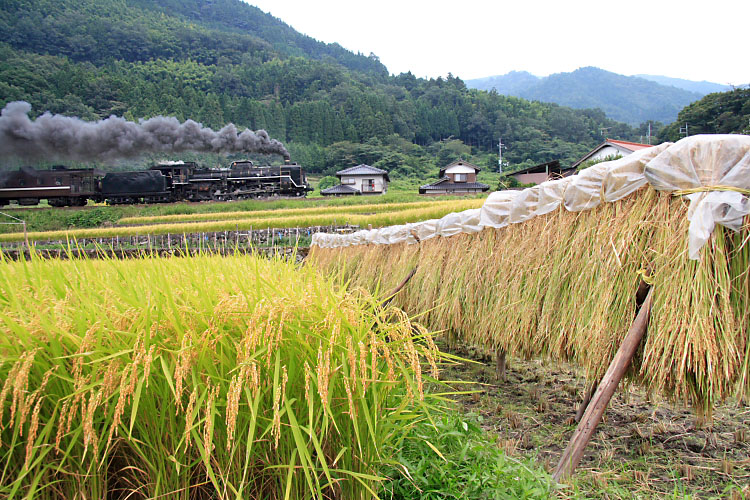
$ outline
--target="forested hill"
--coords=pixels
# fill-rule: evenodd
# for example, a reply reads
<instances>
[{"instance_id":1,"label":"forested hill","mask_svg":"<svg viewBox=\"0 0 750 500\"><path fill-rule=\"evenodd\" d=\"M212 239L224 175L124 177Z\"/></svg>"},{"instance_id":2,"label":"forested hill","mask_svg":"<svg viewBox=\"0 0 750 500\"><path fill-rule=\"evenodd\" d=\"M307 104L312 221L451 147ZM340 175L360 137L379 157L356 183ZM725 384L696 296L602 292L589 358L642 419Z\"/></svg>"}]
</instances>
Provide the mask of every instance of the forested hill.
<instances>
[{"instance_id":1,"label":"forested hill","mask_svg":"<svg viewBox=\"0 0 750 500\"><path fill-rule=\"evenodd\" d=\"M287 145L293 157L311 171L328 173L361 162L392 171L396 177L430 178L436 176L436 167L460 156L486 167L495 167L497 138L509 146L503 157L516 167L557 159L570 164L600 141L603 128L611 137L637 141L644 132L607 118L601 110L578 110L468 89L460 78L417 79L410 73L391 76L375 55L352 54L336 44L324 44L294 31L280 20L238 0L189 1L170 0L5 0L0 7L0 106L12 100L29 100L35 114L47 111L78 116L90 120L115 115L134 119L162 114L194 119L214 128L230 122L254 129L263 128Z\"/></svg>"},{"instance_id":2,"label":"forested hill","mask_svg":"<svg viewBox=\"0 0 750 500\"><path fill-rule=\"evenodd\" d=\"M664 141L675 141L685 136L681 131L687 124L687 130L690 135L703 134L727 134L731 133L750 134L750 87L743 87L728 92L714 93L710 94L686 107L679 113L677 121L662 130L658 137Z\"/></svg>"},{"instance_id":3,"label":"forested hill","mask_svg":"<svg viewBox=\"0 0 750 500\"><path fill-rule=\"evenodd\" d=\"M692 92L675 86L664 85L648 79L621 75L593 67L584 67L568 73L557 73L544 78L540 78L525 72L511 72L505 75L466 81L470 87L487 90L495 88L499 93L547 102L551 102L575 108L600 108L611 118L635 125L650 120L669 123L675 120L678 112L685 106L701 98L705 93Z\"/></svg>"},{"instance_id":4,"label":"forested hill","mask_svg":"<svg viewBox=\"0 0 750 500\"><path fill-rule=\"evenodd\" d=\"M329 58L348 68L366 72L382 77L387 76L387 70L377 59L351 53L337 44L326 44L299 33L281 21L239 0L132 0L127 2L120 0L5 0L0 15L0 39L16 47L39 53L68 56L71 60L103 63L114 59L132 62L153 59L192 60L203 64L238 63L258 58L262 60L277 55L306 57L316 59Z\"/></svg>"}]
</instances>

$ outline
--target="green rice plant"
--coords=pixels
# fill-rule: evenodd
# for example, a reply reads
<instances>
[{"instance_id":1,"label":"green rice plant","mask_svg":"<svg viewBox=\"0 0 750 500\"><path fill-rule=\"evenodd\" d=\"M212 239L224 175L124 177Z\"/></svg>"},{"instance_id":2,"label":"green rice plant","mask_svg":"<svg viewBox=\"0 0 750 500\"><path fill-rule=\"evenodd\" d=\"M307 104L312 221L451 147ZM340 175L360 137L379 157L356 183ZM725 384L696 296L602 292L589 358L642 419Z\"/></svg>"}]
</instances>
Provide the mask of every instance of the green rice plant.
<instances>
[{"instance_id":1,"label":"green rice plant","mask_svg":"<svg viewBox=\"0 0 750 500\"><path fill-rule=\"evenodd\" d=\"M299 208L244 211L216 212L152 216L126 217L120 219L117 224L124 225L144 225L162 223L211 221L226 220L239 220L249 218L266 218L343 213L349 214L379 212L392 212L401 210L421 208L455 203L455 200L446 200L438 201L432 200L418 202L367 204L348 206L328 206Z\"/></svg>"},{"instance_id":2,"label":"green rice plant","mask_svg":"<svg viewBox=\"0 0 750 500\"><path fill-rule=\"evenodd\" d=\"M236 230L328 226L335 224L340 225L357 225L363 228L370 224L377 227L437 218L452 212L481 207L482 199L464 199L448 203L432 204L426 207L369 214L340 212L305 215L307 214L272 218L262 217L233 220L150 225L38 232L28 232L28 239L32 241L58 240L142 235L151 234L184 234ZM0 242L24 241L24 233L0 234Z\"/></svg>"},{"instance_id":3,"label":"green rice plant","mask_svg":"<svg viewBox=\"0 0 750 500\"><path fill-rule=\"evenodd\" d=\"M373 499L384 468L395 466L393 450L413 425L429 417L430 397L424 394L423 383L435 379L441 356L428 333L398 309L381 307L379 301L365 291L340 288L314 270L278 260L200 255L192 258L139 258L127 260L41 260L0 262L0 373L0 498L330 498Z\"/></svg>"},{"instance_id":4,"label":"green rice plant","mask_svg":"<svg viewBox=\"0 0 750 500\"><path fill-rule=\"evenodd\" d=\"M488 352L501 348L516 356L566 360L582 366L591 380L598 380L606 370L636 314L635 293L644 274L654 286L650 327L629 375L649 389L695 405L700 415L709 416L713 403L730 396L745 397L750 389L750 281L748 268L750 253L748 222L738 234L718 227L698 262L687 259L687 202L646 187L625 199L575 214L563 209L503 228L424 241L419 245L359 246L331 249L313 248L309 257L320 269L367 289L388 288L401 281L401 268L386 263L406 261L419 266L411 284L394 302L434 330L445 330L451 339L458 338Z\"/></svg>"}]
</instances>

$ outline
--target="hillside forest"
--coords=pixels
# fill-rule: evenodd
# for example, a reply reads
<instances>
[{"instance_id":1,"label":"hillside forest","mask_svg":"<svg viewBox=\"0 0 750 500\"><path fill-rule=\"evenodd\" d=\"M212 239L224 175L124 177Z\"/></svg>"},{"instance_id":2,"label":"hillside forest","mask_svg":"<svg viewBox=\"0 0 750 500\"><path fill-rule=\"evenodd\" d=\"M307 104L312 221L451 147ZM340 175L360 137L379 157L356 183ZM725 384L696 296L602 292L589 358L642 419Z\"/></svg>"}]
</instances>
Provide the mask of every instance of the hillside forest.
<instances>
[{"instance_id":1,"label":"hillside forest","mask_svg":"<svg viewBox=\"0 0 750 500\"><path fill-rule=\"evenodd\" d=\"M318 42L293 30L287 24L239 0L138 0L126 2L118 0L7 0L0 10L0 107L17 99L30 102L36 115L46 111L93 120L115 115L134 120L160 115L191 119L217 129L231 121L241 128L264 129L287 146L294 160L319 177L362 162L390 171L392 178L419 182L435 178L438 168L461 156L489 172L498 170L497 144L499 137L508 148L502 152L507 171L557 159L569 165L607 137L636 141L645 140L649 121L635 127L609 119L601 109L576 109L471 89L457 76L421 79L408 72L392 76L375 55L354 54L337 45ZM126 166L142 166L161 158L147 157ZM221 163L225 158L203 158L204 163ZM18 166L6 158L0 169ZM660 138L674 136L671 125ZM660 123L651 122L653 132L662 128ZM706 117L706 130L712 126Z\"/></svg>"}]
</instances>

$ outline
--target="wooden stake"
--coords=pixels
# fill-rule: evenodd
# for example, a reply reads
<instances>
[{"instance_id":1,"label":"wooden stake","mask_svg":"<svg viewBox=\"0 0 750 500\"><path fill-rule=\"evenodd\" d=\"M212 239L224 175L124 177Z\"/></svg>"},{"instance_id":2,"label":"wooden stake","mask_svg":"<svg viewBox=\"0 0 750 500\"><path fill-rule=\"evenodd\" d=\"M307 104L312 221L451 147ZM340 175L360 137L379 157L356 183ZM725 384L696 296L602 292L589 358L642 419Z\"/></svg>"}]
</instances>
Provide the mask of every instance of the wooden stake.
<instances>
[{"instance_id":1,"label":"wooden stake","mask_svg":"<svg viewBox=\"0 0 750 500\"><path fill-rule=\"evenodd\" d=\"M593 382L590 386L585 393L584 397L577 411L575 418L575 423L580 423L581 420L593 396L598 384L597 382Z\"/></svg>"},{"instance_id":2,"label":"wooden stake","mask_svg":"<svg viewBox=\"0 0 750 500\"><path fill-rule=\"evenodd\" d=\"M496 351L496 377L498 381L506 381L506 372L507 364L506 355L506 351L503 347L498 347Z\"/></svg>"},{"instance_id":3,"label":"wooden stake","mask_svg":"<svg viewBox=\"0 0 750 500\"><path fill-rule=\"evenodd\" d=\"M652 297L652 289L650 289L641 308L597 389L580 422L553 475L554 479L559 482L572 474L582 458L586 447L601 419L611 398L628 368L636 350L647 329L650 313Z\"/></svg>"},{"instance_id":4,"label":"wooden stake","mask_svg":"<svg viewBox=\"0 0 750 500\"><path fill-rule=\"evenodd\" d=\"M400 292L408 282L417 272L418 266L415 267L402 281L387 297L382 303L380 307L384 307L390 303L398 292Z\"/></svg>"}]
</instances>

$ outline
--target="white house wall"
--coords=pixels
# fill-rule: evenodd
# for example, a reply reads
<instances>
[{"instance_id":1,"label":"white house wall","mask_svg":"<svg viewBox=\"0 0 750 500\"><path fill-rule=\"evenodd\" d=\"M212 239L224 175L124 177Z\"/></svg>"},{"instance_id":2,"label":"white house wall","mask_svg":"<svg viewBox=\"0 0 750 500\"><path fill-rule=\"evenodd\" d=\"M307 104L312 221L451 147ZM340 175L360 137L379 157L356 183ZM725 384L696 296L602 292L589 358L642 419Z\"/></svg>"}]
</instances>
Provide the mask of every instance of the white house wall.
<instances>
[{"instance_id":1,"label":"white house wall","mask_svg":"<svg viewBox=\"0 0 750 500\"><path fill-rule=\"evenodd\" d=\"M358 175L354 176L346 175L341 175L341 184L346 184L362 191L362 183L364 179L374 179L374 188L375 192L384 193L387 191L387 183L385 180L383 175ZM352 185L351 180L355 180Z\"/></svg>"},{"instance_id":2,"label":"white house wall","mask_svg":"<svg viewBox=\"0 0 750 500\"><path fill-rule=\"evenodd\" d=\"M630 152L623 150L617 148L612 146L606 146L603 148L588 159L589 160L603 159L609 156L621 155L622 156L627 156Z\"/></svg>"}]
</instances>

